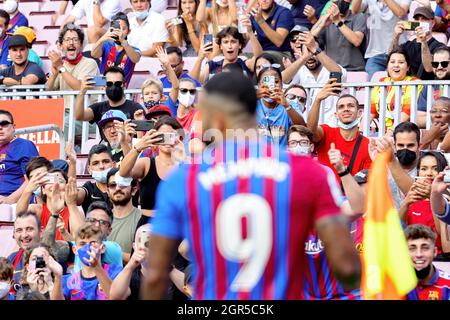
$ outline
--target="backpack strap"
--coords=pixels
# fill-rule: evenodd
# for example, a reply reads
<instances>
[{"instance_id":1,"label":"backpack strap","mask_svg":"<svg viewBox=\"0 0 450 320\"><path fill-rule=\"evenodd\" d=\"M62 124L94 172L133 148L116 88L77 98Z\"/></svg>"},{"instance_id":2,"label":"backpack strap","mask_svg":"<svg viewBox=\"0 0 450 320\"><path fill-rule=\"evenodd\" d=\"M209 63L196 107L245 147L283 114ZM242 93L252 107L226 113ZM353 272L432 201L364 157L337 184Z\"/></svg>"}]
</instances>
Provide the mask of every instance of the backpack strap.
<instances>
[{"instance_id":1,"label":"backpack strap","mask_svg":"<svg viewBox=\"0 0 450 320\"><path fill-rule=\"evenodd\" d=\"M362 141L363 136L360 131L356 142L354 148L349 164L347 168L351 175L351 172L353 168L356 157L358 153L359 148Z\"/></svg>"},{"instance_id":2,"label":"backpack strap","mask_svg":"<svg viewBox=\"0 0 450 320\"><path fill-rule=\"evenodd\" d=\"M13 271L15 271L17 266L19 263L23 255L24 251L21 247L15 256L12 264L13 268ZM13 275L12 282L10 292L11 294L15 294L15 288L14 283L15 285L14 277Z\"/></svg>"}]
</instances>

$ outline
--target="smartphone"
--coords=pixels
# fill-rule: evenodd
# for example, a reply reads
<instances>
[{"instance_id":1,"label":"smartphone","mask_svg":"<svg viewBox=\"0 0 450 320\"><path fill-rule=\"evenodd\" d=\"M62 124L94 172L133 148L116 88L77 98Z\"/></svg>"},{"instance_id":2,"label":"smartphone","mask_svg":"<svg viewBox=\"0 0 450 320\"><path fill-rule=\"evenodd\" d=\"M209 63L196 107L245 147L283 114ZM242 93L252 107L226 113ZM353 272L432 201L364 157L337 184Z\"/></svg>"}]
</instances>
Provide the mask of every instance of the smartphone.
<instances>
[{"instance_id":1,"label":"smartphone","mask_svg":"<svg viewBox=\"0 0 450 320\"><path fill-rule=\"evenodd\" d=\"M48 173L46 176L47 183L46 181L46 183L50 184L54 184L56 181L57 180L55 174L53 173Z\"/></svg>"},{"instance_id":2,"label":"smartphone","mask_svg":"<svg viewBox=\"0 0 450 320\"><path fill-rule=\"evenodd\" d=\"M139 245L142 248L148 248L150 234L149 231L144 229L144 230L141 231L141 235Z\"/></svg>"},{"instance_id":3,"label":"smartphone","mask_svg":"<svg viewBox=\"0 0 450 320\"><path fill-rule=\"evenodd\" d=\"M92 81L95 81L94 86L99 87L106 86L106 76L101 75L97 75L92 77Z\"/></svg>"},{"instance_id":4,"label":"smartphone","mask_svg":"<svg viewBox=\"0 0 450 320\"><path fill-rule=\"evenodd\" d=\"M340 72L330 72L330 74L329 78L332 79L332 78L337 79L336 83L341 83L342 81L342 73Z\"/></svg>"},{"instance_id":5,"label":"smartphone","mask_svg":"<svg viewBox=\"0 0 450 320\"><path fill-rule=\"evenodd\" d=\"M120 25L120 21L119 20L115 20L111 22L111 28L114 29L121 29Z\"/></svg>"},{"instance_id":6,"label":"smartphone","mask_svg":"<svg viewBox=\"0 0 450 320\"><path fill-rule=\"evenodd\" d=\"M134 127L136 131L148 131L154 128L154 122L150 120L131 120L130 123L133 123L137 125Z\"/></svg>"},{"instance_id":7,"label":"smartphone","mask_svg":"<svg viewBox=\"0 0 450 320\"><path fill-rule=\"evenodd\" d=\"M404 30L407 31L413 31L418 27L420 26L420 22L412 21L403 21L404 26Z\"/></svg>"},{"instance_id":8,"label":"smartphone","mask_svg":"<svg viewBox=\"0 0 450 320\"><path fill-rule=\"evenodd\" d=\"M46 264L44 258L41 256L37 256L39 257L36 257L35 263L35 267L38 268L45 268L46 266Z\"/></svg>"},{"instance_id":9,"label":"smartphone","mask_svg":"<svg viewBox=\"0 0 450 320\"><path fill-rule=\"evenodd\" d=\"M179 25L183 23L183 19L179 16L178 16L176 17L175 17L171 19L170 20L172 25Z\"/></svg>"},{"instance_id":10,"label":"smartphone","mask_svg":"<svg viewBox=\"0 0 450 320\"><path fill-rule=\"evenodd\" d=\"M263 79L263 84L264 84L270 89L274 89L275 87L275 77L273 76L264 76Z\"/></svg>"},{"instance_id":11,"label":"smartphone","mask_svg":"<svg viewBox=\"0 0 450 320\"><path fill-rule=\"evenodd\" d=\"M210 43L212 44L213 42L213 35L211 34L205 34L204 36L203 43L204 45ZM212 45L210 50L207 51L212 51Z\"/></svg>"},{"instance_id":12,"label":"smartphone","mask_svg":"<svg viewBox=\"0 0 450 320\"><path fill-rule=\"evenodd\" d=\"M442 180L446 183L450 183L450 170L446 170L445 173L444 180Z\"/></svg>"},{"instance_id":13,"label":"smartphone","mask_svg":"<svg viewBox=\"0 0 450 320\"><path fill-rule=\"evenodd\" d=\"M160 138L161 136L161 140L159 142L155 142L155 144L162 145L174 145L176 141L177 137L177 133L173 132L164 132L159 135Z\"/></svg>"}]
</instances>

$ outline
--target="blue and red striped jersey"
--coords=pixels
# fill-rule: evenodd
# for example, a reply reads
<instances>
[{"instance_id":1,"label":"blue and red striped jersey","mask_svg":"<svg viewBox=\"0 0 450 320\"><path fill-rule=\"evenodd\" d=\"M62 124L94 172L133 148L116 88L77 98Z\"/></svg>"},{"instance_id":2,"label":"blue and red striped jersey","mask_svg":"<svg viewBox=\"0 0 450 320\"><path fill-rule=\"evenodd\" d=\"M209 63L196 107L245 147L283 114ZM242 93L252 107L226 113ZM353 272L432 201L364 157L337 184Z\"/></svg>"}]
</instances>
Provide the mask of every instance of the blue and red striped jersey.
<instances>
[{"instance_id":1,"label":"blue and red striped jersey","mask_svg":"<svg viewBox=\"0 0 450 320\"><path fill-rule=\"evenodd\" d=\"M435 273L429 283L425 285L418 284L416 288L410 292L407 296L407 300L450 300L450 275L439 269L435 267Z\"/></svg>"},{"instance_id":2,"label":"blue and red striped jersey","mask_svg":"<svg viewBox=\"0 0 450 320\"><path fill-rule=\"evenodd\" d=\"M187 238L193 265L192 284L195 299L303 299L304 267L306 263L305 255L301 254L308 234L314 227L316 221L325 217L339 214L340 191L333 175L311 158L289 154L263 142L240 144L233 142L205 151L201 164L180 165L160 186L157 192L156 213L152 222L154 234L175 239Z\"/></svg>"}]
</instances>

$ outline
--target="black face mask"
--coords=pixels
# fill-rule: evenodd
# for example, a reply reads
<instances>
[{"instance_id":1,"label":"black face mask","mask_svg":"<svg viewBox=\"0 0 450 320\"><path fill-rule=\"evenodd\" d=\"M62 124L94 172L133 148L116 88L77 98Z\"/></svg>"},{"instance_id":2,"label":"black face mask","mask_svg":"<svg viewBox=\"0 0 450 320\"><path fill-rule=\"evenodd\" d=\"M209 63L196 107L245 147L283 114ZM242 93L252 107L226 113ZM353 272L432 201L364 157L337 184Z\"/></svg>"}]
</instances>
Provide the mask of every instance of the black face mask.
<instances>
[{"instance_id":1,"label":"black face mask","mask_svg":"<svg viewBox=\"0 0 450 320\"><path fill-rule=\"evenodd\" d=\"M106 90L106 94L109 99L114 102L118 102L122 99L124 95L124 91L122 87L120 86L112 85L114 86L107 87Z\"/></svg>"},{"instance_id":2,"label":"black face mask","mask_svg":"<svg viewBox=\"0 0 450 320\"><path fill-rule=\"evenodd\" d=\"M350 5L351 4L343 0L339 0L337 3L338 9L339 7L339 12L344 15L345 14L346 14L349 9Z\"/></svg>"},{"instance_id":3,"label":"black face mask","mask_svg":"<svg viewBox=\"0 0 450 320\"><path fill-rule=\"evenodd\" d=\"M422 280L426 278L429 275L432 265L431 262L428 266L423 269L419 271L415 269L415 272L418 279Z\"/></svg>"},{"instance_id":4,"label":"black face mask","mask_svg":"<svg viewBox=\"0 0 450 320\"><path fill-rule=\"evenodd\" d=\"M415 161L417 156L416 153L408 149L402 149L397 151L397 157L399 161L402 166L407 166L411 164Z\"/></svg>"},{"instance_id":5,"label":"black face mask","mask_svg":"<svg viewBox=\"0 0 450 320\"><path fill-rule=\"evenodd\" d=\"M144 102L144 106L148 109L160 104L160 101L155 101L151 100L147 102Z\"/></svg>"}]
</instances>

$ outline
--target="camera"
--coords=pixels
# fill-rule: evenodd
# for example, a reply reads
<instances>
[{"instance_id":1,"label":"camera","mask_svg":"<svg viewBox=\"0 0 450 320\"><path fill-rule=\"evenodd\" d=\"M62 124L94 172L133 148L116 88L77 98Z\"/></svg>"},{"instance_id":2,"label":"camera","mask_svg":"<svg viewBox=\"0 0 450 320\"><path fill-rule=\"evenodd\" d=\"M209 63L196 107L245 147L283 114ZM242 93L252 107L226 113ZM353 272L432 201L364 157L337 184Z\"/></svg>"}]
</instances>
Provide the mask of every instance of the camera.
<instances>
[{"instance_id":1,"label":"camera","mask_svg":"<svg viewBox=\"0 0 450 320\"><path fill-rule=\"evenodd\" d=\"M183 19L179 16L175 17L170 20L172 25L179 25L183 23Z\"/></svg>"},{"instance_id":2,"label":"camera","mask_svg":"<svg viewBox=\"0 0 450 320\"><path fill-rule=\"evenodd\" d=\"M38 256L37 258L36 256L36 268L45 268L46 266L46 264L44 258L42 256Z\"/></svg>"}]
</instances>

